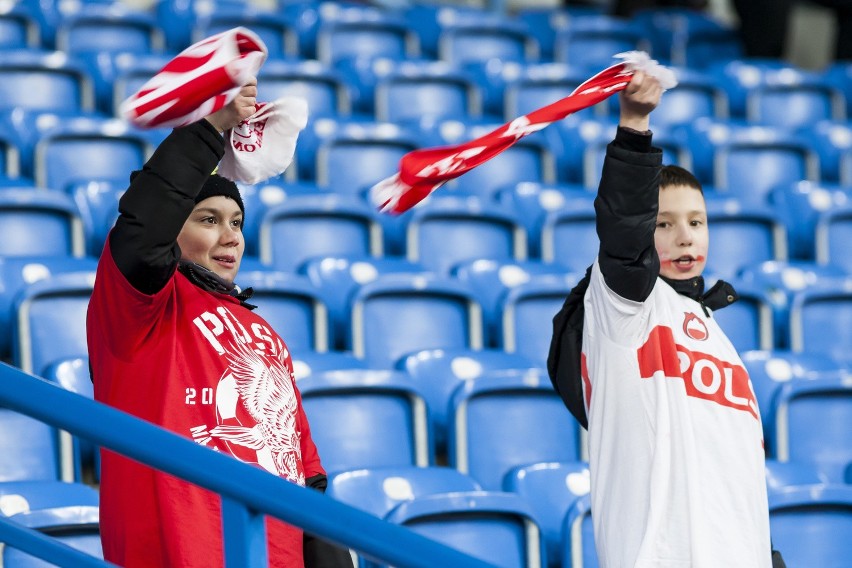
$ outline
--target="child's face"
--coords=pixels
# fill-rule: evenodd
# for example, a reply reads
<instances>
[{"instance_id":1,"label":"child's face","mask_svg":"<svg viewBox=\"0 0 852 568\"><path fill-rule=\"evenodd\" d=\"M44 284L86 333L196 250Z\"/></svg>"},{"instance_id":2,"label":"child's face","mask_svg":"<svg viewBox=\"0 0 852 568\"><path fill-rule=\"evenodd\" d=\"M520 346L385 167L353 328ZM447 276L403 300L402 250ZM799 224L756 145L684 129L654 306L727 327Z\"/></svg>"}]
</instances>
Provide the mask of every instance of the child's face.
<instances>
[{"instance_id":1,"label":"child's face","mask_svg":"<svg viewBox=\"0 0 852 568\"><path fill-rule=\"evenodd\" d=\"M181 250L182 259L189 260L207 268L228 282L233 282L238 271L245 246L242 230L243 215L237 203L228 197L215 196L203 200L196 205L183 227L178 237L177 242Z\"/></svg>"},{"instance_id":2,"label":"child's face","mask_svg":"<svg viewBox=\"0 0 852 568\"><path fill-rule=\"evenodd\" d=\"M683 280L701 275L706 264L709 236L705 201L700 191L688 186L674 185L661 188L659 194L659 209L655 234L655 245L660 261L660 274L671 279Z\"/></svg>"}]
</instances>

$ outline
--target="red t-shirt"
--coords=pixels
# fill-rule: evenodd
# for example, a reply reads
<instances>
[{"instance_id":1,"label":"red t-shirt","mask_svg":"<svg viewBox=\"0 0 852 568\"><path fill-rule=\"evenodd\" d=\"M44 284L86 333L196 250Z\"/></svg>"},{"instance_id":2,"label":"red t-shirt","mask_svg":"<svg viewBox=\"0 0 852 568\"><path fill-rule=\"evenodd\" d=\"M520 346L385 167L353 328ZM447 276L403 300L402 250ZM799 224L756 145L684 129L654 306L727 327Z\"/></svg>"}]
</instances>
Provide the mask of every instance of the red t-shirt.
<instances>
[{"instance_id":1,"label":"red t-shirt","mask_svg":"<svg viewBox=\"0 0 852 568\"><path fill-rule=\"evenodd\" d=\"M101 259L88 313L87 332L96 399L189 438L216 451L224 452L303 486L307 477L324 474L295 383L290 355L285 344L266 321L243 306L231 296L203 291L177 271L160 292L149 296L133 288L117 268L107 244ZM122 566L210 567L223 565L221 502L219 495L106 450L102 451L100 525L105 558ZM270 567L303 567L302 531L279 521L267 519Z\"/></svg>"}]
</instances>

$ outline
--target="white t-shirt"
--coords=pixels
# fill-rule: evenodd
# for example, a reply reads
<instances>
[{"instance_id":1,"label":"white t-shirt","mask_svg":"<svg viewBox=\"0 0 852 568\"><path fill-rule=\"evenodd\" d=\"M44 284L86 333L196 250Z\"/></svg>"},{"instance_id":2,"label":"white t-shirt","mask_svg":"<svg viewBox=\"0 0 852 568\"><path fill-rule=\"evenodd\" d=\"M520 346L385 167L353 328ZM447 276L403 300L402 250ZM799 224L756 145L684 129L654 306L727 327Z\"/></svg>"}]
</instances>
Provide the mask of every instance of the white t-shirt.
<instances>
[{"instance_id":1,"label":"white t-shirt","mask_svg":"<svg viewBox=\"0 0 852 568\"><path fill-rule=\"evenodd\" d=\"M698 568L771 567L771 553L762 430L758 408L748 375L734 347L712 317L706 317L699 303L680 294L659 278L646 302L627 301L608 288L596 262L586 294L582 368L589 427L592 514L600 566L607 568L633 567Z\"/></svg>"}]
</instances>

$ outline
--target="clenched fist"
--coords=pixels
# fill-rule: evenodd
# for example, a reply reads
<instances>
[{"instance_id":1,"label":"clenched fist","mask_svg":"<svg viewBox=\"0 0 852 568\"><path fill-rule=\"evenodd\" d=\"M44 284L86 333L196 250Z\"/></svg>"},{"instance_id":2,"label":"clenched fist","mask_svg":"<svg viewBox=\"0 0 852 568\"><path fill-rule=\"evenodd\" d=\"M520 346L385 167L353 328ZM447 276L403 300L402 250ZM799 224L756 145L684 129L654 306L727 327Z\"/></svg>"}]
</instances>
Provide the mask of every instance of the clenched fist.
<instances>
[{"instance_id":1,"label":"clenched fist","mask_svg":"<svg viewBox=\"0 0 852 568\"><path fill-rule=\"evenodd\" d=\"M249 82L244 85L237 96L227 105L218 111L206 117L206 118L220 133L229 130L256 112L257 82L256 78L252 78Z\"/></svg>"}]
</instances>

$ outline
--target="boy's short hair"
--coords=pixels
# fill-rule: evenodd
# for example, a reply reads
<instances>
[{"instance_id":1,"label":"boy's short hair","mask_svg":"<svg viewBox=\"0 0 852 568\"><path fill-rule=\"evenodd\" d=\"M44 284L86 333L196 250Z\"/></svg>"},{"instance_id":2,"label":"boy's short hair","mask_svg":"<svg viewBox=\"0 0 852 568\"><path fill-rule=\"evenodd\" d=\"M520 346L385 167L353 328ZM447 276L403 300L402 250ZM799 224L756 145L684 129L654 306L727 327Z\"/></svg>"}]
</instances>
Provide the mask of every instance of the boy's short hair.
<instances>
[{"instance_id":1,"label":"boy's short hair","mask_svg":"<svg viewBox=\"0 0 852 568\"><path fill-rule=\"evenodd\" d=\"M674 165L664 165L661 169L660 189L670 186L686 186L696 189L703 194L703 189L701 184L693 174L684 168Z\"/></svg>"}]
</instances>

